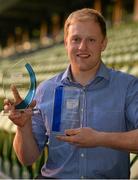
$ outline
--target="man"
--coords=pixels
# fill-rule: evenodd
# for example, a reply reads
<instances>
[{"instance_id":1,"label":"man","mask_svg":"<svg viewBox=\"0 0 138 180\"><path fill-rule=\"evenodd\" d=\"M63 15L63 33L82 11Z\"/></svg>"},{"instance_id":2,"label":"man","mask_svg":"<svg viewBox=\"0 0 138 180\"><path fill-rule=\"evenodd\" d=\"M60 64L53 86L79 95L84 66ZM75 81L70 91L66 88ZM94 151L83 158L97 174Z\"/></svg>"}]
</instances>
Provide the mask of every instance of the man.
<instances>
[{"instance_id":1,"label":"man","mask_svg":"<svg viewBox=\"0 0 138 180\"><path fill-rule=\"evenodd\" d=\"M17 131L15 136L13 145L17 155L21 163L29 165L36 161L43 149L47 145L49 150L47 163L43 166L41 171L42 177L49 178L111 178L130 178L129 155L130 152L138 152L138 79L129 75L109 69L104 65L101 59L101 53L106 48L107 42L105 21L101 15L95 10L86 8L72 13L65 22L64 33L64 40L70 64L66 71L47 81L42 82L37 89L36 100L36 107L41 110L41 114L31 115L27 109L24 113L15 110L14 105L9 101L5 99L5 110L12 110L9 117L17 126ZM12 88L15 100L15 104L21 101L20 95L14 86ZM28 109L32 109L35 105L34 100Z\"/></svg>"}]
</instances>

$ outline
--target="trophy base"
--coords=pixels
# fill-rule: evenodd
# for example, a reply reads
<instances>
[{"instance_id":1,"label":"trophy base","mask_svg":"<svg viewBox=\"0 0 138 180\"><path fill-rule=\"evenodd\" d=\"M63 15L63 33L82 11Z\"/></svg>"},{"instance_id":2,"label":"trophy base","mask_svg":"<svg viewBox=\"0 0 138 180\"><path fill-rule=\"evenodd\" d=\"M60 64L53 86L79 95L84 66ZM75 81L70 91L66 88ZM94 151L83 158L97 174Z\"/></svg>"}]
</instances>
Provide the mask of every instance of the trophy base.
<instances>
[{"instance_id":1,"label":"trophy base","mask_svg":"<svg viewBox=\"0 0 138 180\"><path fill-rule=\"evenodd\" d=\"M42 113L41 112L40 109L33 109L31 111L30 109L30 113L33 115ZM10 114L9 110L8 112L4 110L3 109L0 113L0 116L9 116ZM17 109L17 111L22 112L22 113L26 111L26 109Z\"/></svg>"}]
</instances>

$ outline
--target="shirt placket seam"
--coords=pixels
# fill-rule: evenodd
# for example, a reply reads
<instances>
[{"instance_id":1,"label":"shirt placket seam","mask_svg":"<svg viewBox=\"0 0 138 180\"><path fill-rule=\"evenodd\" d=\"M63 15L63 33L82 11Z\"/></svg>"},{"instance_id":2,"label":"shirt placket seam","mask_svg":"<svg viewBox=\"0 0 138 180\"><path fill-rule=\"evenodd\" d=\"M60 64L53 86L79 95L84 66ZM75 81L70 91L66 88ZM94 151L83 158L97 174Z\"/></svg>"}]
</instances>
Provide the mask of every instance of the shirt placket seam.
<instances>
[{"instance_id":1,"label":"shirt placket seam","mask_svg":"<svg viewBox=\"0 0 138 180\"><path fill-rule=\"evenodd\" d=\"M80 148L79 155L80 159L79 157L80 161L79 159L80 165L80 177L81 179L86 178L86 173L87 175L86 170L87 165L86 162L86 158L87 160L86 155L86 148ZM80 118L81 116L80 122L81 120L81 127L83 127L87 125L86 122L87 122L86 119L86 89L84 88L82 88L82 101L81 110L81 114Z\"/></svg>"}]
</instances>

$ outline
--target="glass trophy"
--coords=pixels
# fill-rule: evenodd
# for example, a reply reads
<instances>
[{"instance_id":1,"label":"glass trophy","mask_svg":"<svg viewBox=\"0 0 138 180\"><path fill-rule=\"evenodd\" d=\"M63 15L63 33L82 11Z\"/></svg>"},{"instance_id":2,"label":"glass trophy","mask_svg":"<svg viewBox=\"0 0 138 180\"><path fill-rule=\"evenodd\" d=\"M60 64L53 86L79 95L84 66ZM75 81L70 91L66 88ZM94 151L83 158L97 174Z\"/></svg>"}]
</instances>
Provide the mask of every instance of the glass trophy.
<instances>
[{"instance_id":1,"label":"glass trophy","mask_svg":"<svg viewBox=\"0 0 138 180\"><path fill-rule=\"evenodd\" d=\"M80 89L75 87L64 87L60 86L55 89L54 110L53 113L53 118L52 131L61 134L63 134L66 128L67 129L77 128L81 127L80 116L80 92L79 94Z\"/></svg>"},{"instance_id":2,"label":"glass trophy","mask_svg":"<svg viewBox=\"0 0 138 180\"><path fill-rule=\"evenodd\" d=\"M35 73L30 63L29 63L25 61L27 60L23 59L19 61L12 66L11 66L3 72L2 83L4 94L5 98L10 100L14 99L13 93L10 87L14 85L18 91L21 97L21 102L15 105L15 109L16 109L20 111L24 111L31 103L35 95L36 89L36 78ZM7 115L8 113L3 110L1 113L1 115ZM39 110L37 109L33 109L33 113L39 112Z\"/></svg>"},{"instance_id":3,"label":"glass trophy","mask_svg":"<svg viewBox=\"0 0 138 180\"><path fill-rule=\"evenodd\" d=\"M82 126L82 117L81 119L82 114L80 104L81 99L80 92L81 91L80 88L69 86L58 86L55 88L54 97L53 114L52 121L52 125L51 132L49 136L49 143L52 150L57 149L65 145L66 144L61 141L60 141L57 139L56 138L57 135L65 135L65 130L68 129L81 128ZM67 145L66 147L68 147ZM51 155L52 157L52 154Z\"/></svg>"}]
</instances>

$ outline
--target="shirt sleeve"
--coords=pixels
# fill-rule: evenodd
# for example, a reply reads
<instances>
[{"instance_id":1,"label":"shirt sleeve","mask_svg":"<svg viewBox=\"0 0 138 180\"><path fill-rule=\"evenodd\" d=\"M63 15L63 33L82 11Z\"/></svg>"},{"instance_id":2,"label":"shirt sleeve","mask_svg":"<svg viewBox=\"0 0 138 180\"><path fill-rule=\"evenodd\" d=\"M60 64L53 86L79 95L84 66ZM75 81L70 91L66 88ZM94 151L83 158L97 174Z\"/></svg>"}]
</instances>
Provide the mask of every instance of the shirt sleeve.
<instances>
[{"instance_id":1,"label":"shirt sleeve","mask_svg":"<svg viewBox=\"0 0 138 180\"><path fill-rule=\"evenodd\" d=\"M44 125L41 115L42 114L39 114L35 115L37 114L33 115L32 120L32 130L37 144L40 152L44 149L48 141L48 137L46 132L47 132Z\"/></svg>"},{"instance_id":2,"label":"shirt sleeve","mask_svg":"<svg viewBox=\"0 0 138 180\"><path fill-rule=\"evenodd\" d=\"M40 85L37 90L35 100L36 100L36 104L37 104L35 108L36 108L40 109L40 113L37 114L37 113L32 116L32 131L37 144L40 151L41 152L45 147L48 141L47 131L45 126L43 117L41 111L41 105L43 98L43 89Z\"/></svg>"},{"instance_id":3,"label":"shirt sleeve","mask_svg":"<svg viewBox=\"0 0 138 180\"><path fill-rule=\"evenodd\" d=\"M127 122L127 126L129 130L136 129L138 128L138 78L134 78L129 84L127 91L126 100L126 111L125 111Z\"/></svg>"}]
</instances>

